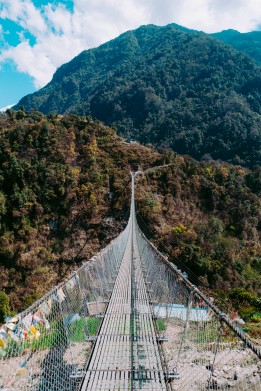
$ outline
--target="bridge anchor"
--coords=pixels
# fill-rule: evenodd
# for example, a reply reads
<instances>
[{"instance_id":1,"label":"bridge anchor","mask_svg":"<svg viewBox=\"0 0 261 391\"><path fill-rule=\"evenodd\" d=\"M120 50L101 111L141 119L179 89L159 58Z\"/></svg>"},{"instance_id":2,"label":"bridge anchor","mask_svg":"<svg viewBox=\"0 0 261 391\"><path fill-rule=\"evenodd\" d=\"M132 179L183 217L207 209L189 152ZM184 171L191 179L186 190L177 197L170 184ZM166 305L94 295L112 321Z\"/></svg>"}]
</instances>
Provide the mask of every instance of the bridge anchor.
<instances>
[{"instance_id":1,"label":"bridge anchor","mask_svg":"<svg viewBox=\"0 0 261 391\"><path fill-rule=\"evenodd\" d=\"M180 377L180 376L177 372L173 371L169 372L164 372L164 375L165 381L170 382L173 380L181 378Z\"/></svg>"},{"instance_id":2,"label":"bridge anchor","mask_svg":"<svg viewBox=\"0 0 261 391\"><path fill-rule=\"evenodd\" d=\"M166 341L168 341L168 337L164 336L157 336L156 339L158 343L168 342Z\"/></svg>"},{"instance_id":3,"label":"bridge anchor","mask_svg":"<svg viewBox=\"0 0 261 391\"><path fill-rule=\"evenodd\" d=\"M82 379L84 376L85 378L86 372L85 370L79 370L75 372L73 372L71 373L70 378L77 379Z\"/></svg>"},{"instance_id":4,"label":"bridge anchor","mask_svg":"<svg viewBox=\"0 0 261 391\"><path fill-rule=\"evenodd\" d=\"M91 342L95 342L97 340L97 336L87 336L86 339L86 341Z\"/></svg>"}]
</instances>

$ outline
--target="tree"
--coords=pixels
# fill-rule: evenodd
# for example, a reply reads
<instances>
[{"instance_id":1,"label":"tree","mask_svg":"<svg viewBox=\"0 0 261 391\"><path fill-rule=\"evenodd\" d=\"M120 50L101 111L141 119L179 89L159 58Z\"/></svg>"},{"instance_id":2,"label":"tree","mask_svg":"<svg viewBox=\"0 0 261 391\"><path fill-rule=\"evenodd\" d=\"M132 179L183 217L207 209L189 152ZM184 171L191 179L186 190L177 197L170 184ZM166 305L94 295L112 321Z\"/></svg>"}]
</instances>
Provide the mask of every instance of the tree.
<instances>
[{"instance_id":1,"label":"tree","mask_svg":"<svg viewBox=\"0 0 261 391\"><path fill-rule=\"evenodd\" d=\"M0 291L0 323L3 323L5 321L5 317L10 314L9 298L4 291Z\"/></svg>"}]
</instances>

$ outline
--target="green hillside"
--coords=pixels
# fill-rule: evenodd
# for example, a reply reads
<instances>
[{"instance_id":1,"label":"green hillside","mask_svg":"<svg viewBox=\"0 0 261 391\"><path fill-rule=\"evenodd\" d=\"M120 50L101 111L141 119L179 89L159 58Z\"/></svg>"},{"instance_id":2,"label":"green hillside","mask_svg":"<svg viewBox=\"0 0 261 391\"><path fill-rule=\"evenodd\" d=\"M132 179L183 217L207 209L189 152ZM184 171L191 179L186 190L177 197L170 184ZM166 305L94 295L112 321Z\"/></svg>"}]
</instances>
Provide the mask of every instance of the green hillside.
<instances>
[{"instance_id":1,"label":"green hillside","mask_svg":"<svg viewBox=\"0 0 261 391\"><path fill-rule=\"evenodd\" d=\"M237 31L233 30L224 30L224 31L210 35L232 46L236 49L246 54L254 60L261 66L261 31L252 32L246 33L241 33Z\"/></svg>"},{"instance_id":2,"label":"green hillside","mask_svg":"<svg viewBox=\"0 0 261 391\"><path fill-rule=\"evenodd\" d=\"M1 142L0 147L0 291L4 291L9 295L13 309L25 308L68 275L75 267L91 257L121 232L128 218L129 200L130 166L137 163L141 165L145 162L146 166L162 163L160 155L150 149L134 144L124 144L114 131L87 117L44 115L36 111L30 115L22 111L16 112L11 110L5 115L0 115Z\"/></svg>"},{"instance_id":3,"label":"green hillside","mask_svg":"<svg viewBox=\"0 0 261 391\"><path fill-rule=\"evenodd\" d=\"M187 31L174 25L163 27L148 25L126 33L98 48L85 51L68 63L59 68L48 85L39 91L22 99L17 106L25 105L26 109L36 109L46 113L75 113L95 117L107 124L116 126L120 135L130 136L143 143L151 143L158 146L170 147L179 153L185 153L199 159L206 155L238 164L253 166L260 163L261 95L261 69L247 56L204 33Z\"/></svg>"},{"instance_id":4,"label":"green hillside","mask_svg":"<svg viewBox=\"0 0 261 391\"><path fill-rule=\"evenodd\" d=\"M128 218L130 198L130 170L133 166L145 169L155 166L171 164L137 177L137 210L142 229L169 258L183 268L189 269L189 276L206 289L216 293L222 292L223 299L235 293L234 289L239 287L255 298L260 293L261 263L260 218L260 196L261 182L260 169L251 170L225 163L204 162L200 163L189 157L178 156L167 151L161 155L153 150L135 143L127 143L116 135L115 131L88 117L78 117L74 115L44 115L38 112L29 114L22 110L18 111L11 110L0 116L1 145L0 149L0 290L9 296L12 309L17 310L27 306L67 276L70 272L97 252L123 229ZM251 314L257 310L252 305Z\"/></svg>"}]
</instances>

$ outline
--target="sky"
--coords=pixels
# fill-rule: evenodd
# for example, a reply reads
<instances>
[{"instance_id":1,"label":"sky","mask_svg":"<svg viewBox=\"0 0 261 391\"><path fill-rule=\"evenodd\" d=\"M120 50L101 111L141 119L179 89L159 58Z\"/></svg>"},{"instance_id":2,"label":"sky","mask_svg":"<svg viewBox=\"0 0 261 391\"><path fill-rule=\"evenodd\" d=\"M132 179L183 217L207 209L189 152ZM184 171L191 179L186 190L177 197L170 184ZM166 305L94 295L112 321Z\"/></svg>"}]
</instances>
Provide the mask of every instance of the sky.
<instances>
[{"instance_id":1,"label":"sky","mask_svg":"<svg viewBox=\"0 0 261 391\"><path fill-rule=\"evenodd\" d=\"M171 23L176 23L189 28L212 33L231 28L242 32L257 31L261 30L261 0L59 0L0 0L0 109L17 103L23 96L33 92L47 84L58 67L67 62L84 50L98 46L128 30L150 23L162 26Z\"/></svg>"}]
</instances>

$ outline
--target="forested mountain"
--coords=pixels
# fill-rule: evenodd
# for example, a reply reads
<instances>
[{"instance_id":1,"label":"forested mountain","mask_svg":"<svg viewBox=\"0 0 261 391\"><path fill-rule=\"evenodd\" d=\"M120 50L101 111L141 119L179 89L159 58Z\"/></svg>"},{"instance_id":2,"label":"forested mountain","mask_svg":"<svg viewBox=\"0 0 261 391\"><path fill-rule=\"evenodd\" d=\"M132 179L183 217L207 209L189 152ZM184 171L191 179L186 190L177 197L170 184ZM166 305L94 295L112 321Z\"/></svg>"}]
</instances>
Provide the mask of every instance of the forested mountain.
<instances>
[{"instance_id":1,"label":"forested mountain","mask_svg":"<svg viewBox=\"0 0 261 391\"><path fill-rule=\"evenodd\" d=\"M37 111L29 115L22 111L16 112L11 110L5 115L0 115L1 142L0 147L0 291L3 290L10 296L12 308L19 309L27 306L64 278L72 268L91 257L122 230L128 218L129 200L130 165L145 162L146 166L162 163L161 156L150 149L134 144L126 144L115 134L115 130L106 127L100 123L87 117L43 115Z\"/></svg>"},{"instance_id":2,"label":"forested mountain","mask_svg":"<svg viewBox=\"0 0 261 391\"><path fill-rule=\"evenodd\" d=\"M148 25L126 33L98 48L85 51L68 63L59 68L48 85L39 91L22 99L17 106L24 105L27 110L34 108L45 113L74 113L90 115L108 124L116 126L120 135L130 136L143 143L151 143L158 146L167 146L180 153L186 153L200 160L206 154L215 159L220 159L243 165L250 166L260 163L261 101L261 69L247 56L204 33L186 30L174 25L163 27Z\"/></svg>"},{"instance_id":3,"label":"forested mountain","mask_svg":"<svg viewBox=\"0 0 261 391\"><path fill-rule=\"evenodd\" d=\"M232 46L236 49L246 54L256 61L257 63L261 65L261 31L258 31L246 33L241 33L235 30L224 30L224 31L210 35Z\"/></svg>"},{"instance_id":4,"label":"forested mountain","mask_svg":"<svg viewBox=\"0 0 261 391\"><path fill-rule=\"evenodd\" d=\"M137 176L137 210L142 229L148 234L159 248L168 255L171 261L182 263L182 270L188 267L192 272L191 276L217 297L221 296L223 306L227 298L240 308L243 316L252 320L261 305L257 298L261 285L260 198L261 180L260 169L251 170L229 164L208 161L200 163L189 157L177 156L167 150L163 155L136 143L127 143L115 134L115 130L89 118L72 115L44 115L38 112L27 113L23 110L17 111L10 110L0 116L0 129L1 133L0 156L0 290L9 296L12 309L18 310L27 306L64 278L72 270L97 252L122 230L127 221L130 201L130 165L146 169L153 166L170 165Z\"/></svg>"},{"instance_id":5,"label":"forested mountain","mask_svg":"<svg viewBox=\"0 0 261 391\"><path fill-rule=\"evenodd\" d=\"M260 223L261 203L260 195L261 187L261 167L257 168L253 171L247 170L241 167L222 162L199 162L189 157L177 156L168 167L148 170L145 174L137 177L136 193L138 220L141 227L147 235L155 240L156 246L184 271L187 267L189 278L197 285L201 284L204 288L208 287L215 290L215 294L219 294L224 298L228 293L233 296L233 292L239 292L238 288L255 292L259 297L261 293L261 227ZM245 297L245 301L250 305L251 300ZM257 306L261 311L261 300Z\"/></svg>"}]
</instances>

